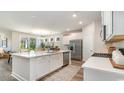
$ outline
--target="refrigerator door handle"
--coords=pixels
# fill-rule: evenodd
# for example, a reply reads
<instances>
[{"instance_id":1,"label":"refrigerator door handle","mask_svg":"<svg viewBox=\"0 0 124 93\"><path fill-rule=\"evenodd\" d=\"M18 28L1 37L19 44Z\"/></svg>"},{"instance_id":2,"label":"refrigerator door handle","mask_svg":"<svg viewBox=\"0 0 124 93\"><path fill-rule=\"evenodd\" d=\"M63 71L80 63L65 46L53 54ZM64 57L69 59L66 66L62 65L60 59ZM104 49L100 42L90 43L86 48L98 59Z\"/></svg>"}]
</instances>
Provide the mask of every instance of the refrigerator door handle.
<instances>
[{"instance_id":1,"label":"refrigerator door handle","mask_svg":"<svg viewBox=\"0 0 124 93\"><path fill-rule=\"evenodd\" d=\"M75 53L75 47L76 47L75 43L73 43L73 53Z\"/></svg>"}]
</instances>

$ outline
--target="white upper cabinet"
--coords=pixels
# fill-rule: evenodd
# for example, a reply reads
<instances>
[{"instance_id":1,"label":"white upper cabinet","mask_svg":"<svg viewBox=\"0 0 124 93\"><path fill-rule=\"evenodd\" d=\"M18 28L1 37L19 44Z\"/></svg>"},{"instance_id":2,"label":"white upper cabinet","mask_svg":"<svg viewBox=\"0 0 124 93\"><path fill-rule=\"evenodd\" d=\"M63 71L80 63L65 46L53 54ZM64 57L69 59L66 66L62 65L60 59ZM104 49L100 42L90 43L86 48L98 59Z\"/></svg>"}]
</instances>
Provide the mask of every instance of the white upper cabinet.
<instances>
[{"instance_id":1,"label":"white upper cabinet","mask_svg":"<svg viewBox=\"0 0 124 93\"><path fill-rule=\"evenodd\" d=\"M101 35L103 40L107 40L111 37L113 33L112 28L112 12L110 11L105 11L101 13L102 19L102 30Z\"/></svg>"},{"instance_id":2,"label":"white upper cabinet","mask_svg":"<svg viewBox=\"0 0 124 93\"><path fill-rule=\"evenodd\" d=\"M102 20L102 27L101 36L103 40L108 41L114 36L117 35L124 35L124 12L122 11L112 11L114 12L110 11L103 11L105 12L101 12Z\"/></svg>"},{"instance_id":3,"label":"white upper cabinet","mask_svg":"<svg viewBox=\"0 0 124 93\"><path fill-rule=\"evenodd\" d=\"M118 10L117 12L113 12L113 34L116 35L124 35L124 11L120 11L120 13Z\"/></svg>"}]
</instances>

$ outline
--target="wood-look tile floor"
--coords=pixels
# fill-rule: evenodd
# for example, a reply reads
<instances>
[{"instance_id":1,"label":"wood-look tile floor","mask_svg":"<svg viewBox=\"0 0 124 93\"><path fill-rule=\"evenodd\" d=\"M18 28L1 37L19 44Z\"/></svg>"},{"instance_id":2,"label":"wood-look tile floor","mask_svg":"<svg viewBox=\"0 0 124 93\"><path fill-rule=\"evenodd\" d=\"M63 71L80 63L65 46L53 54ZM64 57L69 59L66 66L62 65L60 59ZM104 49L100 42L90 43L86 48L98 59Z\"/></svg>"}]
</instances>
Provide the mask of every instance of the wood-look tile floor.
<instances>
[{"instance_id":1,"label":"wood-look tile floor","mask_svg":"<svg viewBox=\"0 0 124 93\"><path fill-rule=\"evenodd\" d=\"M83 79L83 69L81 68L80 69L77 73L78 74L74 74L76 75L70 80L73 81L82 81ZM50 74L49 74L46 76L40 79L39 81L44 81L51 77L52 76L56 75L55 74L60 72L60 70L61 70L66 67L62 67L64 68L61 68L57 70ZM71 65L77 66L81 67L82 66L83 63L80 61L72 60L72 64Z\"/></svg>"},{"instance_id":2,"label":"wood-look tile floor","mask_svg":"<svg viewBox=\"0 0 124 93\"><path fill-rule=\"evenodd\" d=\"M82 81L83 79L83 69L81 68L77 74L72 78L72 81ZM72 65L76 65L81 67L83 63L84 62L72 60Z\"/></svg>"}]
</instances>

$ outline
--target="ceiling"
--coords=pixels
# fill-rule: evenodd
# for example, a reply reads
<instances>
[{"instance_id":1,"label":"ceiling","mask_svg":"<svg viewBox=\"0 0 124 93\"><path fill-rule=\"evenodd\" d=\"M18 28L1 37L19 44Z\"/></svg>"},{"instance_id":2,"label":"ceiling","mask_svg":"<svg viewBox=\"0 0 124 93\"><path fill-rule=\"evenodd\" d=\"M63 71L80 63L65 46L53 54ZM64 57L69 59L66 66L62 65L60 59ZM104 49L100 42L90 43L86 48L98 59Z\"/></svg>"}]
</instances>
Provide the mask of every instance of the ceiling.
<instances>
[{"instance_id":1,"label":"ceiling","mask_svg":"<svg viewBox=\"0 0 124 93\"><path fill-rule=\"evenodd\" d=\"M93 21L101 20L100 19L100 12L94 11L81 11L76 12L70 11L17 11L13 12L9 11L3 12L1 10L0 15L0 29L12 31L16 31L27 32L27 33L48 31L52 33L53 32L64 32L68 27L71 30L77 30L82 28L82 26L91 23ZM72 16L74 13L78 16L75 18L72 17ZM84 22L81 24L77 23L80 21ZM40 34L38 33L37 33L35 34Z\"/></svg>"}]
</instances>

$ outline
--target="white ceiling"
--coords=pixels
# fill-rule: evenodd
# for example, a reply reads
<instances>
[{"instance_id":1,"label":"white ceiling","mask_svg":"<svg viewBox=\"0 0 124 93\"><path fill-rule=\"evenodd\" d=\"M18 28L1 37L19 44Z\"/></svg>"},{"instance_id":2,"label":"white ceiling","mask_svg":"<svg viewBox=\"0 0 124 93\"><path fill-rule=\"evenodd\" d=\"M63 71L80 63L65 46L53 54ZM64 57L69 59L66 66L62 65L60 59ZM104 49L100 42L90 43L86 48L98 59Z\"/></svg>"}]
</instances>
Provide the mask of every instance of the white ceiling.
<instances>
[{"instance_id":1,"label":"white ceiling","mask_svg":"<svg viewBox=\"0 0 124 93\"><path fill-rule=\"evenodd\" d=\"M71 28L69 29L74 30L81 29L83 25L87 24L93 21L100 20L100 12L94 11L91 12L89 11L76 12L70 11L34 11L36 12L31 11L27 11L11 12L12 11L6 12L8 11L4 12L1 11L0 14L0 28L1 30L4 29L11 31L15 31L28 32L36 31L36 29L42 31L41 29L47 30L51 31L60 32L66 31L67 28ZM72 14L75 13L77 14L77 17L75 18L72 17ZM84 23L81 25L79 25L78 22L81 21Z\"/></svg>"}]
</instances>

